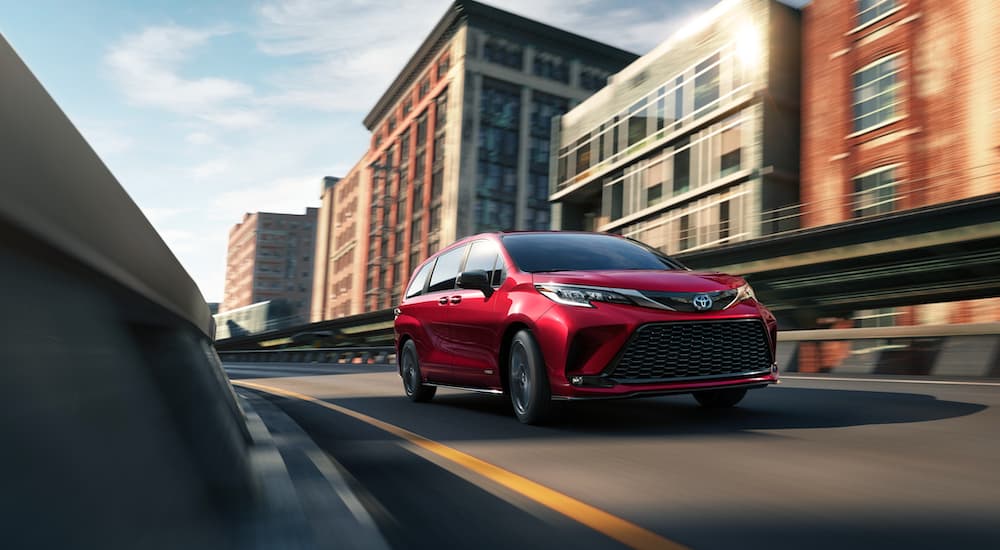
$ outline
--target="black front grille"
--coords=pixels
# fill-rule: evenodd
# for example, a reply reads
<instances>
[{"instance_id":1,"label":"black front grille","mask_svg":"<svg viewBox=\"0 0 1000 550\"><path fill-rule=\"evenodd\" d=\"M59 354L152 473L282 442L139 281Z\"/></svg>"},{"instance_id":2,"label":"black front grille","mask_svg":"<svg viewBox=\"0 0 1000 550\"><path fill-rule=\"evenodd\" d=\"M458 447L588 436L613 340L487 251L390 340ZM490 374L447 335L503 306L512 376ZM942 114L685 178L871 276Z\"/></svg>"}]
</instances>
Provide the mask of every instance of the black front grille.
<instances>
[{"instance_id":1,"label":"black front grille","mask_svg":"<svg viewBox=\"0 0 1000 550\"><path fill-rule=\"evenodd\" d=\"M637 330L626 344L618 360L608 371L608 376L620 382L642 382L654 380L670 380L737 375L768 370L772 362L771 354L763 324L757 320L738 320L734 321L700 322L682 322L644 325Z\"/></svg>"}]
</instances>

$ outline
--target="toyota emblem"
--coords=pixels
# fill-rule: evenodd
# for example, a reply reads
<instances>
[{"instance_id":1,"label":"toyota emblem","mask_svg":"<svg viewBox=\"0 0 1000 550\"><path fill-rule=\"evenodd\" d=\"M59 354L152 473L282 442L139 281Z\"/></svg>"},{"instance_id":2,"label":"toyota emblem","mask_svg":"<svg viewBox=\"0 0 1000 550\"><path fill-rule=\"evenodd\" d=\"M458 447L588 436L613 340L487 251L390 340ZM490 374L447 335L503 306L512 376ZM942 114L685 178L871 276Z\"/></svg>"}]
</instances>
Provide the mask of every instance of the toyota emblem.
<instances>
[{"instance_id":1,"label":"toyota emblem","mask_svg":"<svg viewBox=\"0 0 1000 550\"><path fill-rule=\"evenodd\" d=\"M705 311L711 309L713 302L711 297L705 294L699 294L693 297L692 303L695 309L699 311Z\"/></svg>"}]
</instances>

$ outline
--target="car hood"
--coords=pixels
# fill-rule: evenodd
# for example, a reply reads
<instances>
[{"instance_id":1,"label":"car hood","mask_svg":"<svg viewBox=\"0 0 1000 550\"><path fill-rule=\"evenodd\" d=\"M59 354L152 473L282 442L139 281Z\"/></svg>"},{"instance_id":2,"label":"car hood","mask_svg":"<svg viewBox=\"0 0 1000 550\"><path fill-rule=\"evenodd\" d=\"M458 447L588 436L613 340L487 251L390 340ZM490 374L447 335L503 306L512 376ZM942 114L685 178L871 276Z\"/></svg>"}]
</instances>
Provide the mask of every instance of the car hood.
<instances>
[{"instance_id":1,"label":"car hood","mask_svg":"<svg viewBox=\"0 0 1000 550\"><path fill-rule=\"evenodd\" d=\"M558 283L613 288L668 292L708 292L731 289L740 286L745 282L742 278L715 272L646 270L610 270L606 271L582 271L533 273L534 284L549 283Z\"/></svg>"}]
</instances>

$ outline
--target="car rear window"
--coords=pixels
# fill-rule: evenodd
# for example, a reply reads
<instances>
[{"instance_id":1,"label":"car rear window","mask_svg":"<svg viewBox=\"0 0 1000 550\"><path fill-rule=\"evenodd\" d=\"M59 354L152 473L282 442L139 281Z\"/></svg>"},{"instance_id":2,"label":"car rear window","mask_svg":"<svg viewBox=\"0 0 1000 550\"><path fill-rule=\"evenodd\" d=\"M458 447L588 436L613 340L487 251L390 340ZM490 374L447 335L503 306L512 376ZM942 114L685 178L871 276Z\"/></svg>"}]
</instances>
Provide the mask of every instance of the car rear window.
<instances>
[{"instance_id":1,"label":"car rear window","mask_svg":"<svg viewBox=\"0 0 1000 550\"><path fill-rule=\"evenodd\" d=\"M503 236L503 244L519 269L526 272L570 271L585 270L666 270L684 269L679 263L637 242L611 235L576 233L523 233Z\"/></svg>"}]
</instances>

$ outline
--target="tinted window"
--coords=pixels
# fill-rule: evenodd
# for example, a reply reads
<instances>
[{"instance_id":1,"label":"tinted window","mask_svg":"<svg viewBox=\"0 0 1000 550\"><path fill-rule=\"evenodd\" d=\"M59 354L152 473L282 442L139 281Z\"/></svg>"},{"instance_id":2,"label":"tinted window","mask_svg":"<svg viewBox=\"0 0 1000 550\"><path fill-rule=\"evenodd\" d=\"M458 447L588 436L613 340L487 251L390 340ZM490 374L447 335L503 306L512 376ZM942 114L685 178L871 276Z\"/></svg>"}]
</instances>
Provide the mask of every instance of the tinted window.
<instances>
[{"instance_id":1,"label":"tinted window","mask_svg":"<svg viewBox=\"0 0 1000 550\"><path fill-rule=\"evenodd\" d=\"M616 236L596 234L562 233L516 234L503 236L503 243L518 268L527 272L590 270L667 269L683 269L680 264L663 255L635 242Z\"/></svg>"},{"instance_id":2,"label":"tinted window","mask_svg":"<svg viewBox=\"0 0 1000 550\"><path fill-rule=\"evenodd\" d=\"M449 251L438 257L436 264L431 276L428 292L434 292L454 289L460 263L467 248L466 246L462 246Z\"/></svg>"},{"instance_id":3,"label":"tinted window","mask_svg":"<svg viewBox=\"0 0 1000 550\"><path fill-rule=\"evenodd\" d=\"M500 283L500 279L503 268L502 260L497 259L499 255L496 245L491 241L477 241L472 244L464 271L481 270L487 272L492 285L497 287Z\"/></svg>"},{"instance_id":4,"label":"tinted window","mask_svg":"<svg viewBox=\"0 0 1000 550\"><path fill-rule=\"evenodd\" d=\"M429 262L419 269L412 279L405 295L406 298L416 296L422 293L429 273L435 262Z\"/></svg>"}]
</instances>

